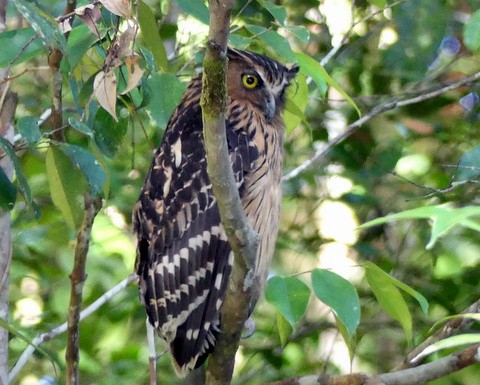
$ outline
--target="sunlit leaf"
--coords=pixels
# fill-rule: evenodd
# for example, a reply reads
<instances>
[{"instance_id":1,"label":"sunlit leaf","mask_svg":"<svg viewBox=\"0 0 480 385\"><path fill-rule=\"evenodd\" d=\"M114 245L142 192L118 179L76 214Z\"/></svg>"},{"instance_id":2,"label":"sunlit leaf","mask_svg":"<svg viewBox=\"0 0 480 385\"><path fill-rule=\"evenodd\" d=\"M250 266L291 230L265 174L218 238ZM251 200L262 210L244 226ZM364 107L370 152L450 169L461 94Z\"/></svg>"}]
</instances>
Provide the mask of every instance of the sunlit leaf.
<instances>
[{"instance_id":1,"label":"sunlit leaf","mask_svg":"<svg viewBox=\"0 0 480 385\"><path fill-rule=\"evenodd\" d=\"M464 43L470 50L475 51L480 49L480 10L476 10L471 16L467 22L464 26L463 36L464 40Z\"/></svg>"},{"instance_id":2,"label":"sunlit leaf","mask_svg":"<svg viewBox=\"0 0 480 385\"><path fill-rule=\"evenodd\" d=\"M29 147L32 147L37 144L40 140L42 136L39 127L37 119L31 116L26 116L28 117L23 117L18 120L16 126L23 139L26 141Z\"/></svg>"},{"instance_id":3,"label":"sunlit leaf","mask_svg":"<svg viewBox=\"0 0 480 385\"><path fill-rule=\"evenodd\" d=\"M431 249L442 235L444 235L455 226L459 225L465 227L472 228L472 222L469 218L480 216L480 207L474 206L468 206L459 208L455 208L444 205L436 206L425 206L386 216L381 218L377 218L360 226L360 228L366 228L398 220L428 218L432 219L432 227L431 236L426 248Z\"/></svg>"},{"instance_id":4,"label":"sunlit leaf","mask_svg":"<svg viewBox=\"0 0 480 385\"><path fill-rule=\"evenodd\" d=\"M65 38L54 19L32 3L25 0L12 0L13 5L14 4L18 11L29 23L42 40L44 45L49 48L54 48L58 49L64 53L67 51L67 43Z\"/></svg>"},{"instance_id":5,"label":"sunlit leaf","mask_svg":"<svg viewBox=\"0 0 480 385\"><path fill-rule=\"evenodd\" d=\"M319 62L312 58L302 53L295 53L301 71L305 74L313 79L319 88L320 94L325 97L326 91L326 84L328 84L339 92L351 106L355 108L359 116L361 116L361 112L356 104L345 91L341 88L339 84L333 80L327 72L320 64Z\"/></svg>"},{"instance_id":6,"label":"sunlit leaf","mask_svg":"<svg viewBox=\"0 0 480 385\"><path fill-rule=\"evenodd\" d=\"M287 321L280 311L276 311L276 315L277 327L280 339L281 345L285 346L288 341L288 338L291 334L293 329L289 322Z\"/></svg>"},{"instance_id":7,"label":"sunlit leaf","mask_svg":"<svg viewBox=\"0 0 480 385\"><path fill-rule=\"evenodd\" d=\"M142 38L145 45L154 55L156 66L160 69L166 70L168 64L166 51L159 34L156 20L154 15L149 6L142 1L139 1L138 6L138 17L140 28L142 32Z\"/></svg>"},{"instance_id":8,"label":"sunlit leaf","mask_svg":"<svg viewBox=\"0 0 480 385\"><path fill-rule=\"evenodd\" d=\"M372 268L373 264L366 264L365 275L368 283L379 303L389 316L398 321L402 326L406 335L407 340L412 340L412 317L405 300L399 290L393 282L390 276L378 268Z\"/></svg>"},{"instance_id":9,"label":"sunlit leaf","mask_svg":"<svg viewBox=\"0 0 480 385\"><path fill-rule=\"evenodd\" d=\"M198 20L204 24L209 25L210 16L208 8L202 0L176 0L179 7L186 13L194 17Z\"/></svg>"},{"instance_id":10,"label":"sunlit leaf","mask_svg":"<svg viewBox=\"0 0 480 385\"><path fill-rule=\"evenodd\" d=\"M78 167L83 173L90 187L90 190L93 195L99 195L102 190L102 186L106 180L106 175L102 167L90 151L82 147L65 143L60 143L59 147L62 152L70 158L74 166Z\"/></svg>"},{"instance_id":11,"label":"sunlit leaf","mask_svg":"<svg viewBox=\"0 0 480 385\"><path fill-rule=\"evenodd\" d=\"M387 5L387 1L385 0L368 0L369 3L376 6L377 7L381 9L385 7Z\"/></svg>"},{"instance_id":12,"label":"sunlit leaf","mask_svg":"<svg viewBox=\"0 0 480 385\"><path fill-rule=\"evenodd\" d=\"M118 121L116 114L116 101L117 79L114 71L110 69L107 73L102 70L95 76L94 83L94 94L98 101L101 106L113 117L115 121Z\"/></svg>"},{"instance_id":13,"label":"sunlit leaf","mask_svg":"<svg viewBox=\"0 0 480 385\"><path fill-rule=\"evenodd\" d=\"M376 265L372 263L367 261L364 265L366 269L374 270L377 275L383 275L385 279L390 281L394 285L401 290L408 294L416 300L420 306L424 314L427 315L429 306L428 302L424 296L420 293L404 283L396 279L388 274Z\"/></svg>"},{"instance_id":14,"label":"sunlit leaf","mask_svg":"<svg viewBox=\"0 0 480 385\"><path fill-rule=\"evenodd\" d=\"M316 296L324 303L332 309L338 318L342 321L350 335L354 334L360 322L360 304L358 295L354 286L342 277L332 271L317 268L312 271L311 277L313 290Z\"/></svg>"},{"instance_id":15,"label":"sunlit leaf","mask_svg":"<svg viewBox=\"0 0 480 385\"><path fill-rule=\"evenodd\" d=\"M283 276L274 276L268 280L265 295L266 300L277 308L280 312L290 324L293 329L304 313L310 296L310 289L302 281L295 277Z\"/></svg>"},{"instance_id":16,"label":"sunlit leaf","mask_svg":"<svg viewBox=\"0 0 480 385\"><path fill-rule=\"evenodd\" d=\"M84 191L81 172L72 166L71 160L67 157L57 148L52 146L47 150L46 159L46 168L51 197L54 204L61 212L68 225L73 229L78 229L82 223L83 211L82 198Z\"/></svg>"},{"instance_id":17,"label":"sunlit leaf","mask_svg":"<svg viewBox=\"0 0 480 385\"><path fill-rule=\"evenodd\" d=\"M465 334L452 336L434 343L425 348L420 354L416 356L412 362L416 362L431 354L445 349L449 349L456 348L468 345L474 345L480 343L480 333L473 333L471 334Z\"/></svg>"},{"instance_id":18,"label":"sunlit leaf","mask_svg":"<svg viewBox=\"0 0 480 385\"><path fill-rule=\"evenodd\" d=\"M283 111L283 115L287 133L291 133L301 122L305 120L305 116L304 113L307 105L308 97L308 88L304 74L298 74L295 79L286 91L286 99L285 110Z\"/></svg>"},{"instance_id":19,"label":"sunlit leaf","mask_svg":"<svg viewBox=\"0 0 480 385\"><path fill-rule=\"evenodd\" d=\"M103 6L111 12L118 16L122 17L126 19L130 19L132 15L132 11L130 1L128 0L99 0L103 5Z\"/></svg>"}]
</instances>

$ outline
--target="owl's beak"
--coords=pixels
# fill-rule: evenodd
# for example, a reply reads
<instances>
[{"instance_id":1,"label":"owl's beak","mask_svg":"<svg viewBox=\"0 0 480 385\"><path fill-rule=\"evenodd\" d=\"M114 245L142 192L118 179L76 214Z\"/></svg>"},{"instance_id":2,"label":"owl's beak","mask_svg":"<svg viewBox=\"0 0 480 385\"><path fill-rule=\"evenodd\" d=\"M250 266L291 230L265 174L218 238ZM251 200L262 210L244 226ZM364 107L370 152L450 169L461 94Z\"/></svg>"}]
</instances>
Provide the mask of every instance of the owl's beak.
<instances>
[{"instance_id":1,"label":"owl's beak","mask_svg":"<svg viewBox=\"0 0 480 385\"><path fill-rule=\"evenodd\" d=\"M269 96L266 102L264 112L265 117L268 123L269 122L274 118L276 111L276 102L274 97L273 96Z\"/></svg>"}]
</instances>

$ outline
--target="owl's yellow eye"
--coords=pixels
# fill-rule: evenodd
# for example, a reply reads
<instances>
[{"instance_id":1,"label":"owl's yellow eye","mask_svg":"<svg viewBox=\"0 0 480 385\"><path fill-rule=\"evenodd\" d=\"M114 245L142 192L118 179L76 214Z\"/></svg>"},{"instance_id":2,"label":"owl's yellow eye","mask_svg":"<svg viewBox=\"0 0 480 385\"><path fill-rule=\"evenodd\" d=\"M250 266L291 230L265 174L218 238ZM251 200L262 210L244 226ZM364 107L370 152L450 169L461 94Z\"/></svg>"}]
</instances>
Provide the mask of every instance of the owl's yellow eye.
<instances>
[{"instance_id":1,"label":"owl's yellow eye","mask_svg":"<svg viewBox=\"0 0 480 385\"><path fill-rule=\"evenodd\" d=\"M246 88L251 89L256 88L259 84L259 80L258 76L251 74L246 74L242 75L242 83Z\"/></svg>"}]
</instances>

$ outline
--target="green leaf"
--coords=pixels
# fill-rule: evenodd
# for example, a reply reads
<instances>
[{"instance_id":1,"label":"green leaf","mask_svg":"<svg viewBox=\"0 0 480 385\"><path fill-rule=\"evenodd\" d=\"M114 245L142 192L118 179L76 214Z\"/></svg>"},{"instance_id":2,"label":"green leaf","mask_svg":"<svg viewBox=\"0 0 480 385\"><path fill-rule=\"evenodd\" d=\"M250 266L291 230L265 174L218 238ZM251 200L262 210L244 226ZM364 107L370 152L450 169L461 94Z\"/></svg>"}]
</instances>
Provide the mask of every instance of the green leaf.
<instances>
[{"instance_id":1,"label":"green leaf","mask_svg":"<svg viewBox=\"0 0 480 385\"><path fill-rule=\"evenodd\" d=\"M428 314L429 304L425 297L423 295L404 283L391 276L384 271L376 265L370 262L366 262L364 266L368 269L375 270L377 275L384 275L386 279L390 280L395 286L411 296L417 301L421 308L424 314L426 315Z\"/></svg>"},{"instance_id":2,"label":"green leaf","mask_svg":"<svg viewBox=\"0 0 480 385\"><path fill-rule=\"evenodd\" d=\"M287 18L287 12L285 7L279 6L270 2L271 1L265 0L259 0L259 2L276 20L283 26L284 26Z\"/></svg>"},{"instance_id":3,"label":"green leaf","mask_svg":"<svg viewBox=\"0 0 480 385\"><path fill-rule=\"evenodd\" d=\"M62 60L62 72L65 74L74 70L84 57L87 52L98 39L96 35L91 32L86 25L82 24L77 26L70 31L68 39L69 55L65 58L68 60Z\"/></svg>"},{"instance_id":4,"label":"green leaf","mask_svg":"<svg viewBox=\"0 0 480 385\"><path fill-rule=\"evenodd\" d=\"M315 294L321 301L331 308L338 318L342 321L350 335L354 334L360 322L360 304L358 295L356 289L351 283L332 271L321 269L313 269L311 276L312 286Z\"/></svg>"},{"instance_id":5,"label":"green leaf","mask_svg":"<svg viewBox=\"0 0 480 385\"><path fill-rule=\"evenodd\" d=\"M210 16L208 8L202 0L176 0L177 3L182 10L186 13L194 17L198 20L204 24L209 25Z\"/></svg>"},{"instance_id":6,"label":"green leaf","mask_svg":"<svg viewBox=\"0 0 480 385\"><path fill-rule=\"evenodd\" d=\"M470 217L480 216L480 207L472 206L468 206L460 208L454 208L444 205L436 206L425 206L378 218L361 225L360 228L365 228L374 226L397 220L410 219L428 218L432 219L432 227L431 236L426 248L431 249L440 237L444 235L455 226L459 225L465 227L474 229L474 222L470 221Z\"/></svg>"},{"instance_id":7,"label":"green leaf","mask_svg":"<svg viewBox=\"0 0 480 385\"><path fill-rule=\"evenodd\" d=\"M16 126L23 139L26 141L29 147L33 147L39 142L42 137L39 127L37 119L31 116L27 116L19 119Z\"/></svg>"},{"instance_id":8,"label":"green leaf","mask_svg":"<svg viewBox=\"0 0 480 385\"><path fill-rule=\"evenodd\" d=\"M305 121L305 117L304 112L306 108L308 100L308 88L304 74L298 74L294 82L286 89L286 101L285 108L283 112L283 116L287 133L291 133L302 121Z\"/></svg>"},{"instance_id":9,"label":"green leaf","mask_svg":"<svg viewBox=\"0 0 480 385\"><path fill-rule=\"evenodd\" d=\"M284 28L285 28L303 44L307 44L308 43L310 38L310 34L308 30L303 26L284 26Z\"/></svg>"},{"instance_id":10,"label":"green leaf","mask_svg":"<svg viewBox=\"0 0 480 385\"><path fill-rule=\"evenodd\" d=\"M165 128L172 113L186 88L185 84L179 81L177 77L173 74L165 73L157 73L149 78L147 81L147 86L150 90L150 103L146 108L155 125L161 128Z\"/></svg>"},{"instance_id":11,"label":"green leaf","mask_svg":"<svg viewBox=\"0 0 480 385\"><path fill-rule=\"evenodd\" d=\"M274 276L268 280L265 296L267 301L276 307L289 323L293 329L304 313L310 296L310 291L307 285L297 278L296 277L282 276Z\"/></svg>"},{"instance_id":12,"label":"green leaf","mask_svg":"<svg viewBox=\"0 0 480 385\"><path fill-rule=\"evenodd\" d=\"M0 45L2 48L2 53L0 56L0 67L6 67L15 60L15 65L31 59L40 54L46 51L40 39L35 39L36 34L32 27L20 29L11 31L7 31L0 33Z\"/></svg>"},{"instance_id":13,"label":"green leaf","mask_svg":"<svg viewBox=\"0 0 480 385\"><path fill-rule=\"evenodd\" d=\"M119 118L117 123L112 116L105 110L101 108L97 112L93 123L94 139L98 147L103 154L109 157L113 157L118 150L126 134L128 126L128 120L125 118Z\"/></svg>"},{"instance_id":14,"label":"green leaf","mask_svg":"<svg viewBox=\"0 0 480 385\"><path fill-rule=\"evenodd\" d=\"M463 314L459 314L451 316L446 317L439 321L438 321L430 328L429 333L430 334L432 333L442 325L447 322L453 319L463 318L464 319L472 319L480 323L480 314L476 313L461 313Z\"/></svg>"},{"instance_id":15,"label":"green leaf","mask_svg":"<svg viewBox=\"0 0 480 385\"><path fill-rule=\"evenodd\" d=\"M396 320L401 324L406 336L409 341L412 339L412 321L411 314L405 301L399 290L393 282L391 277L382 270L371 263L365 263L365 272L367 281L379 303L389 316Z\"/></svg>"},{"instance_id":16,"label":"green leaf","mask_svg":"<svg viewBox=\"0 0 480 385\"><path fill-rule=\"evenodd\" d=\"M247 49L250 44L252 43L252 39L249 37L243 36L238 34L232 33L233 34L229 34L229 42L235 47L239 49Z\"/></svg>"},{"instance_id":17,"label":"green leaf","mask_svg":"<svg viewBox=\"0 0 480 385\"><path fill-rule=\"evenodd\" d=\"M380 9L384 8L387 4L387 1L385 0L368 0L369 3L375 6Z\"/></svg>"},{"instance_id":18,"label":"green leaf","mask_svg":"<svg viewBox=\"0 0 480 385\"><path fill-rule=\"evenodd\" d=\"M267 29L266 28L254 25L245 25L246 29L253 34L259 39L265 43L268 47L272 49L288 61L293 62L296 60L295 55L291 49L290 45L287 39L279 34L275 31Z\"/></svg>"},{"instance_id":19,"label":"green leaf","mask_svg":"<svg viewBox=\"0 0 480 385\"><path fill-rule=\"evenodd\" d=\"M147 49L151 51L154 56L156 66L163 70L167 70L168 63L166 51L159 34L157 23L154 15L149 6L142 1L139 1L138 6L138 19L142 35L141 35Z\"/></svg>"},{"instance_id":20,"label":"green leaf","mask_svg":"<svg viewBox=\"0 0 480 385\"><path fill-rule=\"evenodd\" d=\"M72 163L82 171L90 187L90 192L94 195L99 195L102 191L102 187L106 180L106 175L101 165L95 158L91 152L82 147L65 143L60 143L59 146L60 150L71 159Z\"/></svg>"},{"instance_id":21,"label":"green leaf","mask_svg":"<svg viewBox=\"0 0 480 385\"><path fill-rule=\"evenodd\" d=\"M37 207L35 203L33 202L29 185L23 172L21 168L20 162L13 149L10 143L2 137L0 137L0 148L4 150L9 157L12 162L17 180L20 187L20 190L27 204L33 208L37 217L39 216L39 212Z\"/></svg>"},{"instance_id":22,"label":"green leaf","mask_svg":"<svg viewBox=\"0 0 480 385\"><path fill-rule=\"evenodd\" d=\"M81 172L77 169L72 167L72 163L57 147L51 147L47 150L46 159L46 167L48 182L53 203L62 213L68 225L73 229L78 229L82 223L83 211L82 199L84 190Z\"/></svg>"},{"instance_id":23,"label":"green leaf","mask_svg":"<svg viewBox=\"0 0 480 385\"><path fill-rule=\"evenodd\" d=\"M0 208L6 212L12 210L14 206L16 200L17 192L17 188L11 182L7 176L2 168L0 166Z\"/></svg>"},{"instance_id":24,"label":"green leaf","mask_svg":"<svg viewBox=\"0 0 480 385\"><path fill-rule=\"evenodd\" d=\"M288 341L288 338L291 334L293 330L290 324L285 318L280 311L276 311L277 329L278 329L281 345L283 347L285 346Z\"/></svg>"},{"instance_id":25,"label":"green leaf","mask_svg":"<svg viewBox=\"0 0 480 385\"><path fill-rule=\"evenodd\" d=\"M355 109L360 117L361 113L358 107L355 103L341 87L338 83L334 81L323 67L314 59L302 53L295 53L300 69L305 75L310 76L317 85L319 89L321 96L324 97L327 89L326 84L328 84L339 92L351 106L355 108Z\"/></svg>"},{"instance_id":26,"label":"green leaf","mask_svg":"<svg viewBox=\"0 0 480 385\"><path fill-rule=\"evenodd\" d=\"M44 12L32 3L25 0L11 0L19 12L29 23L42 40L45 47L52 49L58 49L65 54L67 50L67 43L64 36L58 27L56 21L49 15Z\"/></svg>"},{"instance_id":27,"label":"green leaf","mask_svg":"<svg viewBox=\"0 0 480 385\"><path fill-rule=\"evenodd\" d=\"M459 347L467 345L474 345L480 343L480 333L474 333L470 334L465 334L453 336L439 341L434 343L426 348L410 362L417 362L429 355L438 351L446 349L450 349Z\"/></svg>"},{"instance_id":28,"label":"green leaf","mask_svg":"<svg viewBox=\"0 0 480 385\"><path fill-rule=\"evenodd\" d=\"M480 50L480 9L472 14L470 18L464 26L463 35L464 43L466 47L472 51Z\"/></svg>"},{"instance_id":29,"label":"green leaf","mask_svg":"<svg viewBox=\"0 0 480 385\"><path fill-rule=\"evenodd\" d=\"M94 133L90 127L74 118L70 117L68 120L68 122L71 126L73 128L79 132L89 137L93 137Z\"/></svg>"},{"instance_id":30,"label":"green leaf","mask_svg":"<svg viewBox=\"0 0 480 385\"><path fill-rule=\"evenodd\" d=\"M52 363L57 365L59 368L63 368L64 366L58 358L56 354L47 350L40 346L34 343L32 339L26 335L18 328L5 321L4 319L0 318L0 327L5 329L9 331L13 335L14 335L27 343L32 346L47 357Z\"/></svg>"},{"instance_id":31,"label":"green leaf","mask_svg":"<svg viewBox=\"0 0 480 385\"><path fill-rule=\"evenodd\" d=\"M459 181L463 181L473 179L480 175L480 145L478 145L473 148L467 152L463 154L458 164L455 174L455 180Z\"/></svg>"}]
</instances>

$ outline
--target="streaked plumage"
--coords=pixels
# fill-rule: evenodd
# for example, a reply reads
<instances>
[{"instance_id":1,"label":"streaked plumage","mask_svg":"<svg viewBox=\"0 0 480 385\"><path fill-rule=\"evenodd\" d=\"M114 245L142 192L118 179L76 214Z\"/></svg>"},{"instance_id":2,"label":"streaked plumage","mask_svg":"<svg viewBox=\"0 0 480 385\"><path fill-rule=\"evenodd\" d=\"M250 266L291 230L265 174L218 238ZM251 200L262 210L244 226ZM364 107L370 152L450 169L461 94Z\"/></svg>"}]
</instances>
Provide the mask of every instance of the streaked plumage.
<instances>
[{"instance_id":1,"label":"streaked plumage","mask_svg":"<svg viewBox=\"0 0 480 385\"><path fill-rule=\"evenodd\" d=\"M223 300L233 260L233 254L229 246L206 170L206 157L203 143L202 120L200 104L201 88L201 75L193 78L168 123L162 143L157 150L133 214L134 229L138 238L136 269L139 279L141 299L145 304L150 323L157 329L160 336L169 343L173 362L178 374L183 375L202 364L213 349L220 326L219 310ZM228 96L226 115L226 131L231 163L245 212L252 226L259 234L261 239L258 251L256 266L257 285L262 287L267 274L277 237L281 195L282 141L284 126L281 116L287 86L298 71L297 66L284 66L269 58L249 52L228 49L229 62L227 74Z\"/></svg>"}]
</instances>

